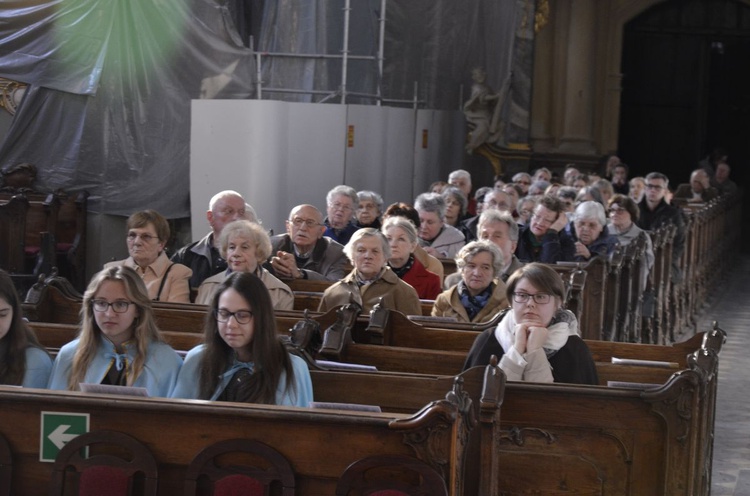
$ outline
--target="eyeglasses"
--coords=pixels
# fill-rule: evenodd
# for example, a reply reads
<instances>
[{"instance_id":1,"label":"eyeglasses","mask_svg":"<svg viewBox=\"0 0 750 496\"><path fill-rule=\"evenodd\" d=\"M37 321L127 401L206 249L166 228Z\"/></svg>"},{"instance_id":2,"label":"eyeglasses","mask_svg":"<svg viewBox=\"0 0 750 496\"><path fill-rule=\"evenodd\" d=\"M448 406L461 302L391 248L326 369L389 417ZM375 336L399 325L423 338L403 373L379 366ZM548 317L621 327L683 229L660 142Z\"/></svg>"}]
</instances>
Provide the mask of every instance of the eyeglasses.
<instances>
[{"instance_id":1,"label":"eyeglasses","mask_svg":"<svg viewBox=\"0 0 750 496\"><path fill-rule=\"evenodd\" d=\"M134 303L124 300L118 300L111 303L105 300L100 299L96 299L91 301L92 306L95 311L103 313L107 311L110 306L115 313L124 313L128 310L130 305Z\"/></svg>"},{"instance_id":2,"label":"eyeglasses","mask_svg":"<svg viewBox=\"0 0 750 496\"><path fill-rule=\"evenodd\" d=\"M153 240L159 238L146 233L141 233L141 234L133 232L129 232L127 235L127 240L130 242L135 242L136 238L140 237L141 240L145 243L149 243Z\"/></svg>"},{"instance_id":3,"label":"eyeglasses","mask_svg":"<svg viewBox=\"0 0 750 496\"><path fill-rule=\"evenodd\" d=\"M646 184L646 188L650 189L659 190L663 189L664 187L664 186L656 184Z\"/></svg>"},{"instance_id":4,"label":"eyeglasses","mask_svg":"<svg viewBox=\"0 0 750 496\"><path fill-rule=\"evenodd\" d=\"M314 220L310 219L295 218L290 221L294 227L300 228L303 224L309 228L313 228L317 226L321 226L322 224Z\"/></svg>"},{"instance_id":5,"label":"eyeglasses","mask_svg":"<svg viewBox=\"0 0 750 496\"><path fill-rule=\"evenodd\" d=\"M527 303L531 297L535 303L541 305L548 303L551 299L551 295L546 293L531 294L519 292L513 292L513 300L517 303Z\"/></svg>"},{"instance_id":6,"label":"eyeglasses","mask_svg":"<svg viewBox=\"0 0 750 496\"><path fill-rule=\"evenodd\" d=\"M333 210L350 211L354 210L350 207L352 206L336 202L338 203L335 203L329 204L329 208Z\"/></svg>"},{"instance_id":7,"label":"eyeglasses","mask_svg":"<svg viewBox=\"0 0 750 496\"><path fill-rule=\"evenodd\" d=\"M610 215L618 214L626 211L626 209L618 207L610 207L608 211Z\"/></svg>"},{"instance_id":8,"label":"eyeglasses","mask_svg":"<svg viewBox=\"0 0 750 496\"><path fill-rule=\"evenodd\" d=\"M253 317L253 312L246 310L242 310L235 312L231 312L225 309L219 309L214 311L215 319L216 317L217 322L224 323L229 322L230 317L234 317L238 324L246 324L250 322Z\"/></svg>"}]
</instances>

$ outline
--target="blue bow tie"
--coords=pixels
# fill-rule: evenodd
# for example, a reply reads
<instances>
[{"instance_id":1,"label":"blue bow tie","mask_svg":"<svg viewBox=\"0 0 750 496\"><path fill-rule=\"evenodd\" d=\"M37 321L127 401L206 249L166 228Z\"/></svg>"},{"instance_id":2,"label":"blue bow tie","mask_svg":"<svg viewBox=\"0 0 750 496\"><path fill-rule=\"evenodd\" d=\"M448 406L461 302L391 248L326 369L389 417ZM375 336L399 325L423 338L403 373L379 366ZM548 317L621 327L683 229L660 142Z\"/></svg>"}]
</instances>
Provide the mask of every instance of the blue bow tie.
<instances>
[{"instance_id":1,"label":"blue bow tie","mask_svg":"<svg viewBox=\"0 0 750 496\"><path fill-rule=\"evenodd\" d=\"M125 353L121 354L115 353L110 352L105 354L105 358L111 359L115 359L115 366L117 371L121 371L127 363L128 355Z\"/></svg>"},{"instance_id":2,"label":"blue bow tie","mask_svg":"<svg viewBox=\"0 0 750 496\"><path fill-rule=\"evenodd\" d=\"M242 369L247 369L251 375L254 371L254 362L243 362L235 361L232 367L223 374L221 376L222 379L226 378L230 378L237 372Z\"/></svg>"}]
</instances>

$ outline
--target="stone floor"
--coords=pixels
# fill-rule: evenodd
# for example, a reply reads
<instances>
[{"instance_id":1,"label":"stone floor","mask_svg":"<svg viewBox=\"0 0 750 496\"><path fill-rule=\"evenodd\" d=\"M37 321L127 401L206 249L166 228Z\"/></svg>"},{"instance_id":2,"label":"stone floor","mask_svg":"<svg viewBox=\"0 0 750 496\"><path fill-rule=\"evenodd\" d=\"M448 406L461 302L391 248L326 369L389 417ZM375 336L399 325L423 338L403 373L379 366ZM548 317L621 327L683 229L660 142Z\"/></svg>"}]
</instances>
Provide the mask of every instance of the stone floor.
<instances>
[{"instance_id":1,"label":"stone floor","mask_svg":"<svg viewBox=\"0 0 750 496\"><path fill-rule=\"evenodd\" d=\"M750 496L750 387L750 363L748 359L750 347L750 256L746 255L735 265L727 278L720 284L715 293L704 306L697 326L698 330L708 329L715 319L729 336L720 354L718 392L712 477L712 496Z\"/></svg>"}]
</instances>

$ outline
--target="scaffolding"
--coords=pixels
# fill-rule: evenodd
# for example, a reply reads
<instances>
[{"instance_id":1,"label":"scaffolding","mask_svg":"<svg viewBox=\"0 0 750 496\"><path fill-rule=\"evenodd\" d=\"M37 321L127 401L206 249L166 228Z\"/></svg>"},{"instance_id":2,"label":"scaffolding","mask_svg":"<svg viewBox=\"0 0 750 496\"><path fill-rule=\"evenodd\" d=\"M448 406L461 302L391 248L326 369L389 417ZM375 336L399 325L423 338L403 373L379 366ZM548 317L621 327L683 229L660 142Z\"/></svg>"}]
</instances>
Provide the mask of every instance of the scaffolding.
<instances>
[{"instance_id":1,"label":"scaffolding","mask_svg":"<svg viewBox=\"0 0 750 496\"><path fill-rule=\"evenodd\" d=\"M373 100L378 107L384 103L396 105L411 105L414 110L425 103L418 98L418 82L414 81L412 99L390 99L383 97L382 88L384 61L384 48L386 13L386 0L381 0L380 14L378 18L378 49L376 55L359 55L351 54L349 48L349 35L351 4L351 0L345 0L343 23L343 38L341 54L306 54L283 52L265 52L255 51L254 40L250 38L250 47L255 57L256 65L256 75L255 79L256 91L255 97L259 100L263 99L264 93L274 93L319 95L324 97L315 103L325 103L336 98L340 98L340 104L346 104L348 96ZM303 89L272 87L264 87L262 68L263 59L269 57L300 59L323 59L340 60L342 71L340 85L336 90L325 90ZM347 89L349 60L377 61L377 78L376 93L351 92Z\"/></svg>"}]
</instances>

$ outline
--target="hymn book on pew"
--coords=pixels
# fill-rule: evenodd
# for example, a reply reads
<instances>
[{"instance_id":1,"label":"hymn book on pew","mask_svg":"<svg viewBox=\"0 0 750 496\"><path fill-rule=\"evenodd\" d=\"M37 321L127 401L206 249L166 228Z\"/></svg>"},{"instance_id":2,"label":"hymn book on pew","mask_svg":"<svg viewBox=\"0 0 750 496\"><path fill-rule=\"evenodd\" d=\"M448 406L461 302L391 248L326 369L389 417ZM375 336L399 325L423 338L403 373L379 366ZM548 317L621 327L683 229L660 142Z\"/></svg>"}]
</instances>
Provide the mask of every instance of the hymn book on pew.
<instances>
[{"instance_id":1,"label":"hymn book on pew","mask_svg":"<svg viewBox=\"0 0 750 496\"><path fill-rule=\"evenodd\" d=\"M381 413L381 408L376 405L372 405L348 403L326 402L317 402L313 401L309 404L310 408L339 410L352 411L359 411Z\"/></svg>"},{"instance_id":2,"label":"hymn book on pew","mask_svg":"<svg viewBox=\"0 0 750 496\"><path fill-rule=\"evenodd\" d=\"M648 367L676 369L680 367L676 362L660 361L651 360L633 359L628 359L622 358L612 357L611 361L613 364L624 365L628 365Z\"/></svg>"},{"instance_id":3,"label":"hymn book on pew","mask_svg":"<svg viewBox=\"0 0 750 496\"><path fill-rule=\"evenodd\" d=\"M123 395L128 396L149 397L146 387L119 386L88 383L80 383L79 386L81 391L86 393L105 394Z\"/></svg>"},{"instance_id":4,"label":"hymn book on pew","mask_svg":"<svg viewBox=\"0 0 750 496\"><path fill-rule=\"evenodd\" d=\"M342 362L329 361L325 360L316 360L316 364L327 369L344 370L365 371L369 371L373 372L378 370L375 366Z\"/></svg>"}]
</instances>

